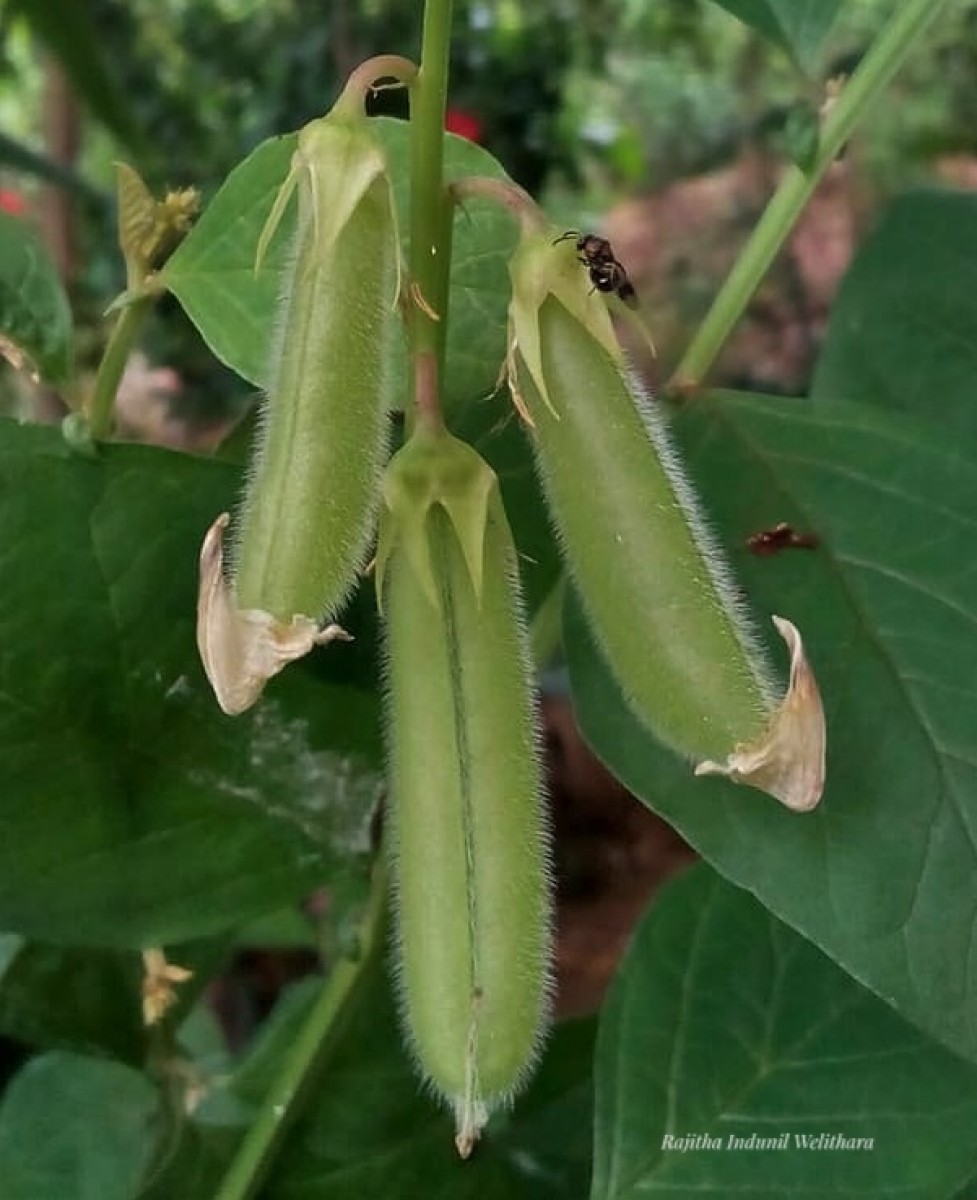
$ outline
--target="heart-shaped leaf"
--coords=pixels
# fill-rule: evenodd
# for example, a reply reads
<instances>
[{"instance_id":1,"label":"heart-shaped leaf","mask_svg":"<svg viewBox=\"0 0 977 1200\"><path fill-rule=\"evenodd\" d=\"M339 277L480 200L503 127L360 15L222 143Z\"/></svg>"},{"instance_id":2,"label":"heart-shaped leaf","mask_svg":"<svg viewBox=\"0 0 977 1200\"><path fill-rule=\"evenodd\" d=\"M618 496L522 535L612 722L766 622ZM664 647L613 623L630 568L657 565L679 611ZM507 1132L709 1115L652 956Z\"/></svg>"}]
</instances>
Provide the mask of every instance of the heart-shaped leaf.
<instances>
[{"instance_id":1,"label":"heart-shaped leaf","mask_svg":"<svg viewBox=\"0 0 977 1200\"><path fill-rule=\"evenodd\" d=\"M121 1064L63 1052L53 1052L31 1060L10 1083L0 1105L0 1155L3 1195L13 1200L129 1200L138 1193L158 1138L160 1107L156 1090L143 1075Z\"/></svg>"},{"instance_id":2,"label":"heart-shaped leaf","mask_svg":"<svg viewBox=\"0 0 977 1200\"><path fill-rule=\"evenodd\" d=\"M842 0L714 0L724 9L788 52L803 69L810 71L816 70L820 50L838 15Z\"/></svg>"},{"instance_id":3,"label":"heart-shaped leaf","mask_svg":"<svg viewBox=\"0 0 977 1200\"><path fill-rule=\"evenodd\" d=\"M739 1196L833 1200L840 1196L903 1196L910 1200L949 1198L977 1164L977 1069L943 1049L909 1025L744 892L729 886L703 866L667 886L639 927L602 1012L596 1059L595 1165L592 1200L632 1200L653 1194L663 1200L685 1200L691 1194L710 1200Z\"/></svg>"},{"instance_id":4,"label":"heart-shaped leaf","mask_svg":"<svg viewBox=\"0 0 977 1200\"><path fill-rule=\"evenodd\" d=\"M173 255L161 274L216 355L240 374L258 385L263 380L280 288L279 279L293 229L294 207L287 212L260 272L254 272L256 245L279 187L288 171L296 135L265 141L231 173L188 237ZM482 200L472 200L456 216L453 244L449 326L445 391L448 405L492 392L504 354L509 285L506 263L517 240L514 224L504 212ZM408 129L406 123L379 117L373 122L387 152L406 262L408 250ZM445 135L445 179L476 175L505 176L494 157L465 139ZM354 293L358 282L353 278L335 280L336 287Z\"/></svg>"},{"instance_id":5,"label":"heart-shaped leaf","mask_svg":"<svg viewBox=\"0 0 977 1200\"><path fill-rule=\"evenodd\" d=\"M771 613L787 617L800 628L825 702L828 725L827 786L821 808L804 817L789 813L757 791L692 776L690 766L662 750L634 720L592 643L578 610L571 608L566 635L575 699L586 736L619 777L671 822L723 873L752 892L910 1019L971 1059L977 1057L977 974L972 967L977 903L977 605L972 548L977 508L977 453L958 439L900 416L854 405L725 397L705 399L677 423L690 466L767 632ZM748 537L783 522L820 539L820 547L760 557L745 551Z\"/></svg>"},{"instance_id":6,"label":"heart-shaped leaf","mask_svg":"<svg viewBox=\"0 0 977 1200\"><path fill-rule=\"evenodd\" d=\"M833 305L828 334L815 374L813 395L827 399L846 399L912 413L972 440L977 434L977 403L973 383L977 366L977 311L973 299L977 291L977 196L960 192L927 191L907 194L889 207L876 229L860 248Z\"/></svg>"},{"instance_id":7,"label":"heart-shaped leaf","mask_svg":"<svg viewBox=\"0 0 977 1200\"><path fill-rule=\"evenodd\" d=\"M0 522L5 530L0 605L0 927L53 942L138 947L208 934L296 899L369 844L368 826L378 787L379 732L376 695L297 668L272 684L263 703L242 719L221 715L199 667L194 637L197 557L204 530L216 514L234 503L240 472L228 464L132 446L106 446L94 462L71 453L57 431L2 422L0 426Z\"/></svg>"}]
</instances>

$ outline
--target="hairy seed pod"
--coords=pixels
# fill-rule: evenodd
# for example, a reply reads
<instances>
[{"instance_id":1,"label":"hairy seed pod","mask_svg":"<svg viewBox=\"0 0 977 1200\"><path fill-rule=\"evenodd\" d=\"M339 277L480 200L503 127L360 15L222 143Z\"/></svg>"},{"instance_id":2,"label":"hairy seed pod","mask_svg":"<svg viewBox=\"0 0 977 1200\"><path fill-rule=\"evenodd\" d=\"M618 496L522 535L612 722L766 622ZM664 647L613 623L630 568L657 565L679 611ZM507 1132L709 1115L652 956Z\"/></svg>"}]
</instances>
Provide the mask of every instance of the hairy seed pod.
<instances>
[{"instance_id":1,"label":"hairy seed pod","mask_svg":"<svg viewBox=\"0 0 977 1200\"><path fill-rule=\"evenodd\" d=\"M485 518L480 528L457 520L457 511L437 502L425 507L423 523L394 538L382 573L387 656L386 688L400 991L410 1040L422 1072L456 1112L458 1153L467 1158L492 1106L508 1099L524 1080L535 1059L548 1014L549 890L536 720L530 685L530 666L519 600L514 550L497 491L481 501ZM481 587L476 592L470 550L475 539L481 549ZM420 555L409 548L410 537L425 540Z\"/></svg>"},{"instance_id":2,"label":"hairy seed pod","mask_svg":"<svg viewBox=\"0 0 977 1200\"><path fill-rule=\"evenodd\" d=\"M809 811L821 800L825 770L825 720L818 689L797 629L781 617L773 620L791 653L790 683L777 704L764 653L751 631L717 546L709 534L660 416L644 399L629 376L608 314L566 243L537 228L528 228L509 266L514 288L509 317L508 379L515 404L530 431L543 484L565 556L599 646L635 715L668 745L695 760L698 774L721 774L766 791L794 810Z\"/></svg>"},{"instance_id":3,"label":"hairy seed pod","mask_svg":"<svg viewBox=\"0 0 977 1200\"><path fill-rule=\"evenodd\" d=\"M601 647L634 708L672 747L697 758L721 758L738 742L755 738L763 729L771 708L763 656L747 629L716 547L707 533L659 417L646 404L642 410L622 368L553 296L538 311L542 368L554 417L523 368L518 383L535 425L534 440L538 465L568 562ZM594 487L580 486L589 477Z\"/></svg>"},{"instance_id":4,"label":"hairy seed pod","mask_svg":"<svg viewBox=\"0 0 977 1200\"><path fill-rule=\"evenodd\" d=\"M315 619L334 614L347 597L365 561L373 532L379 476L386 449L387 343L396 325L395 301L398 250L391 191L383 155L364 118L331 115L302 129L284 199L292 188L298 193L298 220L282 290L257 451L244 502L234 556L234 583L239 607L264 611L285 622L298 615ZM270 221L274 224L284 204L278 204Z\"/></svg>"}]
</instances>

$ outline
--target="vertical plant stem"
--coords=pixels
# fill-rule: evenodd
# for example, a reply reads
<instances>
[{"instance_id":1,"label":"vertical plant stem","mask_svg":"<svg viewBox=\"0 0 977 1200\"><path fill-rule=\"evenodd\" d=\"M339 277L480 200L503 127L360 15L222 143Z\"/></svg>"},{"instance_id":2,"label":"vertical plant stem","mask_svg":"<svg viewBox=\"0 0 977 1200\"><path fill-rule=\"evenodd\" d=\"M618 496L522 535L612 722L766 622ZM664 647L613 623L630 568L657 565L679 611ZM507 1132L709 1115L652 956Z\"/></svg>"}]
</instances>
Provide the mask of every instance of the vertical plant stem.
<instances>
[{"instance_id":1,"label":"vertical plant stem","mask_svg":"<svg viewBox=\"0 0 977 1200\"><path fill-rule=\"evenodd\" d=\"M411 356L433 356L437 380L443 378L452 210L443 185L444 116L446 104L452 0L426 0L420 69L411 89L410 279L415 294L410 305L409 329ZM406 416L410 428L418 414L410 410ZM411 375L416 381L416 368Z\"/></svg>"},{"instance_id":2,"label":"vertical plant stem","mask_svg":"<svg viewBox=\"0 0 977 1200\"><path fill-rule=\"evenodd\" d=\"M132 301L121 312L112 331L97 373L89 411L89 424L92 437L97 440L106 440L112 432L116 394L131 350L152 307L154 297L146 296Z\"/></svg>"},{"instance_id":3,"label":"vertical plant stem","mask_svg":"<svg viewBox=\"0 0 977 1200\"><path fill-rule=\"evenodd\" d=\"M887 26L883 29L823 121L817 160L807 173L792 165L787 171L672 377L670 387L681 388L701 384L822 176L835 159L865 111L898 70L921 35L943 10L948 0L901 0Z\"/></svg>"},{"instance_id":4,"label":"vertical plant stem","mask_svg":"<svg viewBox=\"0 0 977 1200\"><path fill-rule=\"evenodd\" d=\"M214 1200L251 1200L266 1177L282 1139L301 1109L302 1097L324 1063L341 1027L341 1017L351 1010L351 1000L368 964L381 949L385 900L387 888L386 856L382 848L375 865L369 900L359 930L359 955L356 961L344 957L333 968L264 1098L256 1118L242 1141Z\"/></svg>"}]
</instances>

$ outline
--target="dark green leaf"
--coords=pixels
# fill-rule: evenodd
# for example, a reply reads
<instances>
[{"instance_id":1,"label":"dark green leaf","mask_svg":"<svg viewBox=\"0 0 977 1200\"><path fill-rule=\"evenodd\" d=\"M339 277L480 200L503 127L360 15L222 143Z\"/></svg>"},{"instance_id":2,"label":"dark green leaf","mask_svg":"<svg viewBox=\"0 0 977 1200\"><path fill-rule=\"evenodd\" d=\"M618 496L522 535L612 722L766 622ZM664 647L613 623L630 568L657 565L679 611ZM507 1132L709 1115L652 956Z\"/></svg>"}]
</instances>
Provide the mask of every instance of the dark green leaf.
<instances>
[{"instance_id":1,"label":"dark green leaf","mask_svg":"<svg viewBox=\"0 0 977 1200\"><path fill-rule=\"evenodd\" d=\"M272 243L266 263L256 276L254 269L256 245L275 196L288 171L296 137L292 135L266 141L234 170L192 231L168 263L162 275L216 355L244 377L259 385L263 377L276 312L281 268L287 254L294 213L288 213ZM509 286L506 264L516 240L515 224L495 206L472 200L455 218L446 390L448 405L492 392L505 351L505 325ZM403 122L380 118L374 122L387 151L406 258L408 220L407 127ZM446 134L445 178L474 175L503 176L502 168L486 151L463 139ZM356 279L336 280L337 287L356 289Z\"/></svg>"},{"instance_id":2,"label":"dark green leaf","mask_svg":"<svg viewBox=\"0 0 977 1200\"><path fill-rule=\"evenodd\" d=\"M199 667L194 637L197 556L204 531L216 514L232 505L239 489L239 472L228 464L132 446L106 447L95 462L71 454L56 431L0 422L0 523L5 533L0 604L0 927L50 942L140 947L202 936L294 900L368 846L368 827L378 788L379 726L376 694L334 682L347 667L343 647L334 647L318 677L299 666L271 683L261 704L241 719L221 715Z\"/></svg>"},{"instance_id":3,"label":"dark green leaf","mask_svg":"<svg viewBox=\"0 0 977 1200\"><path fill-rule=\"evenodd\" d=\"M791 618L802 632L824 698L828 722L828 771L825 798L814 814L795 816L762 793L716 780L694 779L689 765L664 752L633 719L589 640L579 614L571 612L566 637L576 703L586 736L618 776L672 823L724 874L744 886L909 1018L958 1051L977 1059L977 975L972 968L977 902L977 593L971 548L977 506L977 450L902 417L852 405L719 397L703 400L678 423L693 474L745 584L766 631L772 612ZM817 551L791 550L763 559L744 552L746 538L783 520L822 539Z\"/></svg>"},{"instance_id":4,"label":"dark green leaf","mask_svg":"<svg viewBox=\"0 0 977 1200\"><path fill-rule=\"evenodd\" d=\"M211 1126L203 1129L189 1121L181 1131L175 1147L168 1148L160 1163L151 1170L144 1185L139 1191L136 1200L214 1200L220 1183L240 1136L240 1130Z\"/></svg>"},{"instance_id":5,"label":"dark green leaf","mask_svg":"<svg viewBox=\"0 0 977 1200\"><path fill-rule=\"evenodd\" d=\"M666 888L639 928L602 1013L596 1060L596 1137L593 1200L632 1200L652 1194L664 1200L804 1197L808 1200L897 1195L910 1200L950 1198L977 1158L977 1069L930 1041L848 977L814 947L771 916L753 899L700 866ZM765 1149L749 1139L770 1139Z\"/></svg>"},{"instance_id":6,"label":"dark green leaf","mask_svg":"<svg viewBox=\"0 0 977 1200\"><path fill-rule=\"evenodd\" d=\"M802 68L811 71L817 66L819 52L841 8L841 0L715 0L720 6L792 55Z\"/></svg>"},{"instance_id":7,"label":"dark green leaf","mask_svg":"<svg viewBox=\"0 0 977 1200\"><path fill-rule=\"evenodd\" d=\"M70 1048L80 1052L107 1053L136 1065L141 1062L145 1052L145 1031L142 1024L141 993L142 965L137 955L95 950L68 950L27 942L0 971L0 1035L45 1048Z\"/></svg>"},{"instance_id":8,"label":"dark green leaf","mask_svg":"<svg viewBox=\"0 0 977 1200\"><path fill-rule=\"evenodd\" d=\"M150 1163L158 1130L159 1108L156 1091L142 1075L118 1063L96 1060L65 1052L52 1052L30 1061L9 1085L0 1108L0 1175L4 1200L133 1200Z\"/></svg>"},{"instance_id":9,"label":"dark green leaf","mask_svg":"<svg viewBox=\"0 0 977 1200\"><path fill-rule=\"evenodd\" d=\"M964 1186L957 1192L953 1196L953 1200L977 1200L977 1167L975 1167L975 1172Z\"/></svg>"},{"instance_id":10,"label":"dark green leaf","mask_svg":"<svg viewBox=\"0 0 977 1200\"><path fill-rule=\"evenodd\" d=\"M70 375L72 324L68 301L56 270L34 234L24 221L0 211L0 336L27 357L27 366L52 383L65 383Z\"/></svg>"},{"instance_id":11,"label":"dark green leaf","mask_svg":"<svg viewBox=\"0 0 977 1200\"><path fill-rule=\"evenodd\" d=\"M834 303L827 338L815 375L813 394L818 397L855 400L890 410L910 411L971 440L977 433L977 401L973 385L977 362L977 196L962 192L916 192L900 198L890 207L873 234L863 243Z\"/></svg>"},{"instance_id":12,"label":"dark green leaf","mask_svg":"<svg viewBox=\"0 0 977 1200\"><path fill-rule=\"evenodd\" d=\"M334 1056L325 1066L306 1116L289 1137L267 1189L267 1200L356 1200L379 1195L388 1200L413 1200L421 1194L428 1200L547 1200L585 1194L589 1173L590 1081L593 1023L582 1021L559 1026L545 1051L539 1072L527 1092L516 1100L512 1113L499 1113L490 1123L487 1134L469 1162L461 1163L454 1149L452 1120L420 1087L404 1048L384 963L372 963Z\"/></svg>"}]
</instances>

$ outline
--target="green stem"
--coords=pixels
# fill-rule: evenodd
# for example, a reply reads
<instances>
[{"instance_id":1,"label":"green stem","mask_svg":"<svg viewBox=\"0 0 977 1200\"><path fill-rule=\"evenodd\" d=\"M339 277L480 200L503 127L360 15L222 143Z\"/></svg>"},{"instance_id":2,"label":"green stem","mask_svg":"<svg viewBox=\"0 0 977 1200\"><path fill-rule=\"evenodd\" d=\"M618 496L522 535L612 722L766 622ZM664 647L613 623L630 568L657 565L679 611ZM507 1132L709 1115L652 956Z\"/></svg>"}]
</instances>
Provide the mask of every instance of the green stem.
<instances>
[{"instance_id":1,"label":"green stem","mask_svg":"<svg viewBox=\"0 0 977 1200\"><path fill-rule=\"evenodd\" d=\"M866 109L897 71L918 39L944 8L947 0L902 0L886 28L879 35L832 107L822 126L817 160L808 173L795 166L790 166L672 377L671 387L681 388L698 385L705 377L824 173L834 161Z\"/></svg>"},{"instance_id":2,"label":"green stem","mask_svg":"<svg viewBox=\"0 0 977 1200\"><path fill-rule=\"evenodd\" d=\"M411 137L410 272L411 286L418 294L411 298L409 323L412 356L434 354L438 379L443 379L444 353L447 314L452 210L443 186L444 119L446 104L452 0L426 0L420 68L411 89ZM412 425L414 413L408 412L408 423Z\"/></svg>"},{"instance_id":3,"label":"green stem","mask_svg":"<svg viewBox=\"0 0 977 1200\"><path fill-rule=\"evenodd\" d=\"M369 900L359 930L359 956L356 960L342 959L333 968L262 1102L261 1108L239 1147L214 1200L248 1200L256 1194L289 1127L301 1110L301 1100L325 1059L339 1031L341 1017L351 1011L350 1000L364 975L366 966L381 949L384 911L387 886L386 857L382 848L375 867Z\"/></svg>"},{"instance_id":4,"label":"green stem","mask_svg":"<svg viewBox=\"0 0 977 1200\"><path fill-rule=\"evenodd\" d=\"M132 348L152 307L154 296L143 296L127 304L120 314L113 329L98 369L89 410L89 424L92 437L97 440L106 440L112 431L115 401L121 379Z\"/></svg>"}]
</instances>

